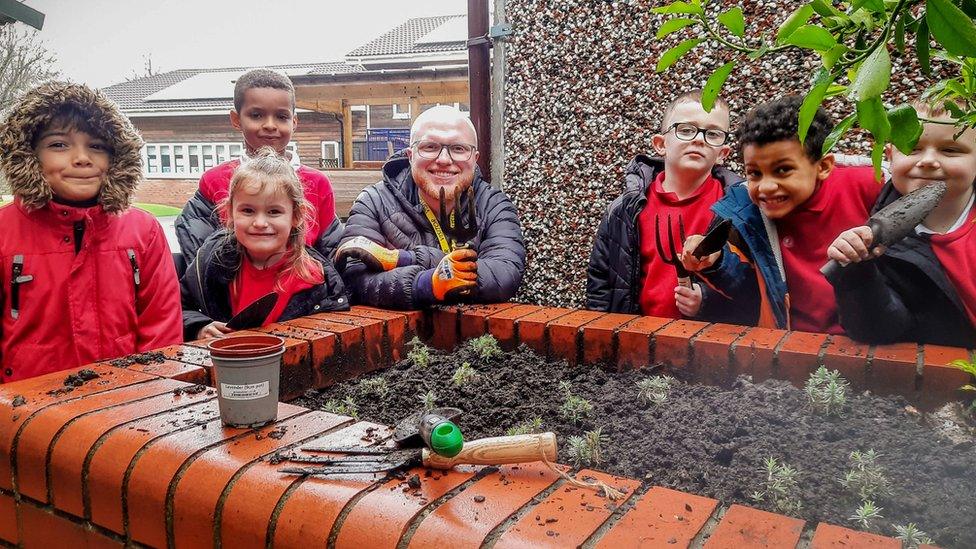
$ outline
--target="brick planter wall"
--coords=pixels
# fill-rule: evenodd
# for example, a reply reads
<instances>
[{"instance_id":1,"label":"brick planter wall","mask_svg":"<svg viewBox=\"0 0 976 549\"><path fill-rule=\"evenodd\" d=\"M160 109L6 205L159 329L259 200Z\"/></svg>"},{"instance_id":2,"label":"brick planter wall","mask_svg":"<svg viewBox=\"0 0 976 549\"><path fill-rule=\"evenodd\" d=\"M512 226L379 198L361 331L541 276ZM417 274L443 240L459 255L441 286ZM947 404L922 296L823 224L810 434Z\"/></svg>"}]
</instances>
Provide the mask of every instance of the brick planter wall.
<instances>
[{"instance_id":1,"label":"brick planter wall","mask_svg":"<svg viewBox=\"0 0 976 549\"><path fill-rule=\"evenodd\" d=\"M157 546L298 547L324 545L339 547L478 547L484 543L496 547L628 547L632 546L777 547L900 547L899 541L826 524L817 525L738 505L724 507L714 500L592 471L582 472L626 491L626 500L613 505L591 492L570 486L539 464L486 468L460 467L448 472L411 471L422 478L417 489L400 480L363 475L324 479L287 476L268 457L308 444L356 445L369 427L387 431L387 427L280 403L277 422L258 430L222 428L213 389L193 385L209 381L211 364L201 342L162 349L166 361L120 367L104 364L89 365L100 377L61 393L67 371L0 386L0 541L25 546L119 546L129 543ZM968 350L913 346L863 347L844 338L514 304L401 313L356 307L351 312L314 315L261 329L288 338L282 373L282 396L293 398L309 387L327 385L387 365L405 355L405 343L416 334L446 349L468 337L492 333L508 348L523 342L553 357L579 362L601 362L624 369L663 360L705 381L723 382L739 372L797 380L820 362L841 369L859 386L902 394L930 406L954 397L955 388L969 380L943 363Z\"/></svg>"}]
</instances>

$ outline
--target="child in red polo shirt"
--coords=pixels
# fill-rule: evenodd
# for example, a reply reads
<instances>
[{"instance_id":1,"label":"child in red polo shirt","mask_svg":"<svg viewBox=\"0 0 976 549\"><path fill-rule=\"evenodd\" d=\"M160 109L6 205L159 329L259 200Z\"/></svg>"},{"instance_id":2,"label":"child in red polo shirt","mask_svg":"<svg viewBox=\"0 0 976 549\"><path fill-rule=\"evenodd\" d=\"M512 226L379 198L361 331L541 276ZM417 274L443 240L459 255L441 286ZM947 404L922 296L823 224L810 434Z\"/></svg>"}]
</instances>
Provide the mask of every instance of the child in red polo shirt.
<instances>
[{"instance_id":1,"label":"child in red polo shirt","mask_svg":"<svg viewBox=\"0 0 976 549\"><path fill-rule=\"evenodd\" d=\"M730 189L724 198L712 208L718 217L731 220L735 233L730 240L736 244L698 261L687 252L682 256L687 269L695 271L711 286L754 312L758 325L803 331L842 334L832 288L819 271L825 261L827 248L839 232L864 223L881 187L870 166L836 166L834 154L822 154L823 144L834 123L823 109L818 110L803 143L798 138L798 113L803 97L789 96L757 107L745 117L738 132L745 166L746 184ZM692 250L702 237L694 234L685 244L684 250Z\"/></svg>"},{"instance_id":2,"label":"child in red polo shirt","mask_svg":"<svg viewBox=\"0 0 976 549\"><path fill-rule=\"evenodd\" d=\"M306 244L306 221L309 211L301 182L292 167L269 147L264 147L235 170L227 199L220 206L228 228L213 234L204 242L181 282L183 305L184 333L187 340L218 336L231 332L226 326L226 321L262 296L271 292L278 292L278 301L263 324L331 310L344 310L349 308L343 284L332 263Z\"/></svg>"},{"instance_id":3,"label":"child in red polo shirt","mask_svg":"<svg viewBox=\"0 0 976 549\"><path fill-rule=\"evenodd\" d=\"M976 130L969 128L960 135L941 105L920 103L914 105L920 116L942 123L924 123L923 132L913 150L906 154L888 144L886 149L892 173L875 206L876 211L901 196L935 181L944 181L948 189L941 201L912 234L887 249L872 246L872 231L866 226L859 226L841 233L828 250L829 257L847 265L830 278L835 290L842 324L853 338L872 343L904 341L971 347L976 343L976 212L973 199L976 192Z\"/></svg>"}]
</instances>

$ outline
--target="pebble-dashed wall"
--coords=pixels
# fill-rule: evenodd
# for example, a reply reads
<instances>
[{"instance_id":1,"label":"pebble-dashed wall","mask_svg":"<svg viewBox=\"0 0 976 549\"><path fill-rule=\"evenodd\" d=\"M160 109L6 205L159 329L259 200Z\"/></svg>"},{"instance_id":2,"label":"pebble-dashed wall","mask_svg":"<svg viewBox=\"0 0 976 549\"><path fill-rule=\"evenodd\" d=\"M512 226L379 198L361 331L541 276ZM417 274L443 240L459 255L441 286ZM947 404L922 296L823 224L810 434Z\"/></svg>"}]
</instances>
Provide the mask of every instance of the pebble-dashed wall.
<instances>
[{"instance_id":1,"label":"pebble-dashed wall","mask_svg":"<svg viewBox=\"0 0 976 549\"><path fill-rule=\"evenodd\" d=\"M623 170L636 153L651 153L650 138L660 123L661 110L674 95L702 85L713 70L731 58L729 53L705 42L663 75L653 72L660 54L692 34L688 28L659 41L654 37L664 17L650 13L652 8L667 4L660 0L603 1L591 0L506 0L506 13L515 33L508 40L506 75L505 188L518 207L528 247L528 268L518 299L543 305L581 306L585 294L585 271L596 227L608 204L620 193ZM722 93L733 109L733 130L738 116L756 104L787 93L804 93L820 63L793 51L737 67ZM775 28L801 3L795 0L747 0L743 2L715 1L712 8L743 7L747 22L747 36L758 36L757 27ZM893 85L887 100L902 102L918 94L927 85L917 70L905 70L895 51ZM841 151L869 152L868 142L855 136L841 144ZM837 100L829 107L835 116L851 105Z\"/></svg>"}]
</instances>

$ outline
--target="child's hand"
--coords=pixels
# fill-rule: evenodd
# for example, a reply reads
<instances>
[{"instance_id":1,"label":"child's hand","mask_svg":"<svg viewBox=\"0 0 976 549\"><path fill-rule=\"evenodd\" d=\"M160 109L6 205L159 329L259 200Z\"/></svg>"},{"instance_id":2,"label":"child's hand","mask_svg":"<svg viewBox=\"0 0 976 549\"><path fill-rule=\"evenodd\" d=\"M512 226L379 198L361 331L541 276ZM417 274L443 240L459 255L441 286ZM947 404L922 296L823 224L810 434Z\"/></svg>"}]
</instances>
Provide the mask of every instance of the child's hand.
<instances>
[{"instance_id":1,"label":"child's hand","mask_svg":"<svg viewBox=\"0 0 976 549\"><path fill-rule=\"evenodd\" d=\"M197 335L197 339L202 339L214 337L221 337L226 334L234 332L234 330L227 328L226 323L214 321L200 329Z\"/></svg>"},{"instance_id":2,"label":"child's hand","mask_svg":"<svg viewBox=\"0 0 976 549\"><path fill-rule=\"evenodd\" d=\"M829 247L827 253L829 259L838 261L841 265L845 265L871 259L882 255L886 249L882 246L871 248L873 241L873 232L868 226L860 226L842 232Z\"/></svg>"},{"instance_id":3,"label":"child's hand","mask_svg":"<svg viewBox=\"0 0 976 549\"><path fill-rule=\"evenodd\" d=\"M694 283L692 289L681 286L675 287L675 301L679 312L686 317L694 317L699 313L702 303L702 293L700 284Z\"/></svg>"},{"instance_id":4,"label":"child's hand","mask_svg":"<svg viewBox=\"0 0 976 549\"><path fill-rule=\"evenodd\" d=\"M721 256L721 251L716 252L700 259L696 258L692 253L704 237L703 235L694 234L687 237L683 245L683 250L681 256L681 260L684 268L690 272L697 272L708 268L718 262Z\"/></svg>"}]
</instances>

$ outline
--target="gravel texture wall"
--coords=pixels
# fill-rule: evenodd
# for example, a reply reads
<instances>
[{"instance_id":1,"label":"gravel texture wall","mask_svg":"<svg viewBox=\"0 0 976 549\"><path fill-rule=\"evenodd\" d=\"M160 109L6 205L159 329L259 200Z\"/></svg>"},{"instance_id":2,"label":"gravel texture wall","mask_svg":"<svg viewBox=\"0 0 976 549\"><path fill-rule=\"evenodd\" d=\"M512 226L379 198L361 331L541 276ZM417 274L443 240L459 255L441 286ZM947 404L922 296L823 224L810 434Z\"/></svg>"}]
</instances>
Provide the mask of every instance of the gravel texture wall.
<instances>
[{"instance_id":1,"label":"gravel texture wall","mask_svg":"<svg viewBox=\"0 0 976 549\"><path fill-rule=\"evenodd\" d=\"M506 0L506 15L513 28L506 55L505 188L518 207L528 246L528 268L518 299L544 305L581 306L585 292L585 272L594 233L605 208L620 193L623 170L636 153L652 153L650 139L659 126L663 108L674 95L702 86L712 71L731 58L730 52L717 50L718 42L704 43L664 75L653 72L661 53L692 35L689 28L657 41L654 36L664 17L650 13L653 7L667 5L665 1ZM820 64L817 59L791 51L737 67L722 93L731 106L733 131L739 116L756 104L790 93L804 93ZM774 29L800 4L798 0L747 0L743 2L711 1L711 10L742 6L747 20L747 36L757 37L761 29ZM893 51L893 85L886 100L897 103L913 98L928 85L916 67L910 67ZM841 152L869 153L871 143L857 134L840 143ZM851 104L835 100L828 107L838 121ZM732 169L739 169L734 142Z\"/></svg>"}]
</instances>

